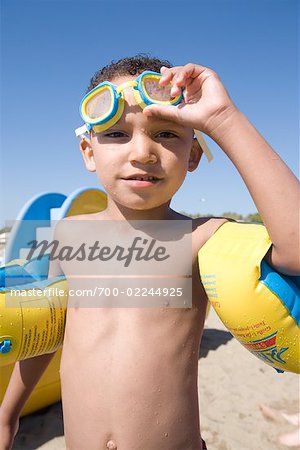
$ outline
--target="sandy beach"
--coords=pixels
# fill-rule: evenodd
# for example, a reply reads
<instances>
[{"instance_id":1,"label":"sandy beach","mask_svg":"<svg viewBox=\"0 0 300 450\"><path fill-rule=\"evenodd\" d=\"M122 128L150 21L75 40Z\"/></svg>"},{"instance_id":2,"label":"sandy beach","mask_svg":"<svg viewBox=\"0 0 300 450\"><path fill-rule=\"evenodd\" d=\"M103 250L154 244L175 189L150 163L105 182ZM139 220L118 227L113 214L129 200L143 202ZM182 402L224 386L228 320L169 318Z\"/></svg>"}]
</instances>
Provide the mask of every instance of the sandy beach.
<instances>
[{"instance_id":1,"label":"sandy beach","mask_svg":"<svg viewBox=\"0 0 300 450\"><path fill-rule=\"evenodd\" d=\"M200 352L198 382L201 407L201 427L203 437L206 441L209 450L283 450L288 448L277 443L278 435L293 431L293 427L282 420L274 421L266 419L262 414L259 407L260 403L290 413L296 413L299 406L299 376L290 373L278 374L271 368L265 365L243 348L227 331L213 311L211 311L206 324ZM21 419L19 432L13 450L65 450L63 431L61 403L57 403L43 410Z\"/></svg>"}]
</instances>

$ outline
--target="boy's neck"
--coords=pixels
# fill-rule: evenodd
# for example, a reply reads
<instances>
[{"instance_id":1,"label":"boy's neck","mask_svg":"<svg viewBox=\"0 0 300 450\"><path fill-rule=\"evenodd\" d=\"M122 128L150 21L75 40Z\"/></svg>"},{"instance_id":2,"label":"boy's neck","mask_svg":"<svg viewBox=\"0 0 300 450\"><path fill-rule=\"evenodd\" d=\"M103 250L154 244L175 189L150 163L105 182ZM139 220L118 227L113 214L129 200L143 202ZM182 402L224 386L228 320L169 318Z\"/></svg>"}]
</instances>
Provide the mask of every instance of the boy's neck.
<instances>
[{"instance_id":1,"label":"boy's neck","mask_svg":"<svg viewBox=\"0 0 300 450\"><path fill-rule=\"evenodd\" d=\"M170 208L170 202L167 203L155 208L146 210L140 210L128 208L120 204L118 204L108 197L108 204L105 213L106 218L110 220L174 220L181 220L184 216L178 213Z\"/></svg>"}]
</instances>

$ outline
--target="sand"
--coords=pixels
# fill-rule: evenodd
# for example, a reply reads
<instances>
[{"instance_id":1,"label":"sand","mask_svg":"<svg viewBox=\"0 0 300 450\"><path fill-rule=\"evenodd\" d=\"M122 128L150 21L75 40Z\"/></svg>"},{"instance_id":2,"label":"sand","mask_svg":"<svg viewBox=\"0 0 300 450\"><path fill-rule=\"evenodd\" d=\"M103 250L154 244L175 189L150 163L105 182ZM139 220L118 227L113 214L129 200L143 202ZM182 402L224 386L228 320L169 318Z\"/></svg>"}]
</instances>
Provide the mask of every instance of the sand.
<instances>
[{"instance_id":1,"label":"sand","mask_svg":"<svg viewBox=\"0 0 300 450\"><path fill-rule=\"evenodd\" d=\"M277 443L278 436L296 429L283 420L268 420L262 414L259 407L260 403L290 413L298 412L299 404L299 376L290 373L278 374L271 368L260 361L243 348L226 330L213 311L211 311L206 324L200 353L198 383L201 408L201 427L203 437L206 441L209 450L283 450L288 448ZM29 450L33 449L50 450L65 450L63 430L61 404L58 403L39 412L21 419L19 432L14 445L13 450Z\"/></svg>"}]
</instances>

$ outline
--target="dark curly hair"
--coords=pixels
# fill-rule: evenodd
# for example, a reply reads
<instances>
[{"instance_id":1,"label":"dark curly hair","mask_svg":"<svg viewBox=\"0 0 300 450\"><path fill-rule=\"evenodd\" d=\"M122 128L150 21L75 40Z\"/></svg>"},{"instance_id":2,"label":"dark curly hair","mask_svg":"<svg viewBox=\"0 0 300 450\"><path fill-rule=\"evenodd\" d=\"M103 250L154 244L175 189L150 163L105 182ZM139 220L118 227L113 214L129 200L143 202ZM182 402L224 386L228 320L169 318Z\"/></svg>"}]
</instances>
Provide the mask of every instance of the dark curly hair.
<instances>
[{"instance_id":1,"label":"dark curly hair","mask_svg":"<svg viewBox=\"0 0 300 450\"><path fill-rule=\"evenodd\" d=\"M148 70L156 72L160 72L162 66L168 67L172 67L172 64L168 61L159 59L155 57L151 57L146 54L140 54L130 57L126 57L121 59L117 61L113 61L108 65L97 71L92 78L88 87L87 92L88 92L102 82L106 80L110 81L114 78L126 75L130 75L132 76L141 74L143 71Z\"/></svg>"}]
</instances>

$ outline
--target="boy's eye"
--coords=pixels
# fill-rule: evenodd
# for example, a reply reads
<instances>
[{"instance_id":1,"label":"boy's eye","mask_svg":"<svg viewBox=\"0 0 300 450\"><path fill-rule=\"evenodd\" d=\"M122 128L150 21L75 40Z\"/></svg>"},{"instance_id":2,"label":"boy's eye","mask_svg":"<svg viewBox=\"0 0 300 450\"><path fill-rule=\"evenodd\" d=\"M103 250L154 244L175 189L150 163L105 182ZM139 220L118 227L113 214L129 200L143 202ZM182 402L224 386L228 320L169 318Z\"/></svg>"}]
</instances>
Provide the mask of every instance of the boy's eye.
<instances>
[{"instance_id":1,"label":"boy's eye","mask_svg":"<svg viewBox=\"0 0 300 450\"><path fill-rule=\"evenodd\" d=\"M155 136L158 138L165 138L169 139L171 138L175 138L178 136L174 133L169 131L163 131L159 133Z\"/></svg>"},{"instance_id":2,"label":"boy's eye","mask_svg":"<svg viewBox=\"0 0 300 450\"><path fill-rule=\"evenodd\" d=\"M124 132L118 131L110 131L112 132L108 132L103 135L104 137L113 138L119 138L126 137L126 134Z\"/></svg>"}]
</instances>

